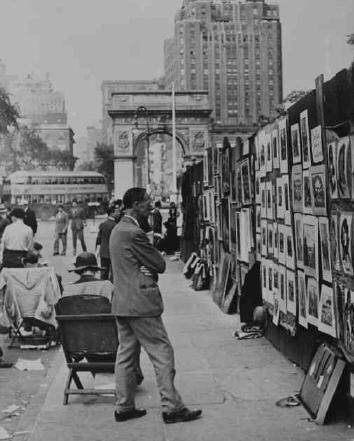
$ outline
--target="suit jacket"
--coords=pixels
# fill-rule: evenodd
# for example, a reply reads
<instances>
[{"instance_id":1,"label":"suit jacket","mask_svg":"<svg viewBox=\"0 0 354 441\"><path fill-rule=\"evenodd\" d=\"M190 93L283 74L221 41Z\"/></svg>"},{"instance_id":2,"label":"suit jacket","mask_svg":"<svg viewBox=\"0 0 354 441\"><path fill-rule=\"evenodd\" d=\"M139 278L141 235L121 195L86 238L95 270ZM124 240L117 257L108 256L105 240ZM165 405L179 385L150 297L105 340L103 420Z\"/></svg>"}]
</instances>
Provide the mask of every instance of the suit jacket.
<instances>
[{"instance_id":1,"label":"suit jacket","mask_svg":"<svg viewBox=\"0 0 354 441\"><path fill-rule=\"evenodd\" d=\"M124 216L120 222L113 230L110 237L110 253L114 283L114 293L112 301L112 314L125 317L147 317L160 316L163 311L163 302L159 288L153 277L146 276L141 272L140 267L144 266L150 270L153 274L165 272L166 263L160 253L154 248L143 231L131 218Z\"/></svg>"},{"instance_id":2,"label":"suit jacket","mask_svg":"<svg viewBox=\"0 0 354 441\"><path fill-rule=\"evenodd\" d=\"M69 217L71 220L71 229L74 230L83 230L84 228L84 224L86 220L85 214L83 209L79 207L75 208L77 209L71 209L69 213Z\"/></svg>"},{"instance_id":3,"label":"suit jacket","mask_svg":"<svg viewBox=\"0 0 354 441\"><path fill-rule=\"evenodd\" d=\"M55 222L55 233L58 234L66 233L68 228L69 219L68 218L68 214L64 211L61 213L58 212L56 215Z\"/></svg>"},{"instance_id":4,"label":"suit jacket","mask_svg":"<svg viewBox=\"0 0 354 441\"><path fill-rule=\"evenodd\" d=\"M25 212L24 223L32 229L34 235L37 231L37 222L35 213L32 209L28 208Z\"/></svg>"}]
</instances>

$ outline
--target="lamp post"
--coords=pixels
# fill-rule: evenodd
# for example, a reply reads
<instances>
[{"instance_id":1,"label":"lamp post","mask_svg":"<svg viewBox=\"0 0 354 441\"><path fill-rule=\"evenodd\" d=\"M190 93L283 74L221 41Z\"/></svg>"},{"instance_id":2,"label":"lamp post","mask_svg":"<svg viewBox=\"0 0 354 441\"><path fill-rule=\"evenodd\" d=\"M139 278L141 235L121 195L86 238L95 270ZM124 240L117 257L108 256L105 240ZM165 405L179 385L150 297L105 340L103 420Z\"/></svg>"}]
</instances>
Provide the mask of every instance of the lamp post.
<instances>
[{"instance_id":1,"label":"lamp post","mask_svg":"<svg viewBox=\"0 0 354 441\"><path fill-rule=\"evenodd\" d=\"M141 117L145 118L146 124L146 132L147 144L146 142L147 147L146 150L147 150L146 154L147 158L147 183L150 188L150 160L149 156L150 144L150 129L151 115L148 109L144 106L140 106L136 109L135 118L135 126L138 130L139 126L139 118Z\"/></svg>"}]
</instances>

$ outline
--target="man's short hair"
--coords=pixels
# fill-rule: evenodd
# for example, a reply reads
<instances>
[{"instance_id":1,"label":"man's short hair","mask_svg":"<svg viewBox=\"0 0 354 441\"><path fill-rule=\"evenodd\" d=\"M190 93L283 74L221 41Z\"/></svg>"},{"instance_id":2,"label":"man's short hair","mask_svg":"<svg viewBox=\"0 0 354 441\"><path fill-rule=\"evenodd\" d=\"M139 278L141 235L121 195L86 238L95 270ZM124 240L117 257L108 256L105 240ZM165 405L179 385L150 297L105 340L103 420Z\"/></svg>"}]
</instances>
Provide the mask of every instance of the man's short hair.
<instances>
[{"instance_id":1,"label":"man's short hair","mask_svg":"<svg viewBox=\"0 0 354 441\"><path fill-rule=\"evenodd\" d=\"M38 242L34 242L33 245L33 249L35 249L37 251L41 251L43 249L43 245L42 244Z\"/></svg>"},{"instance_id":2,"label":"man's short hair","mask_svg":"<svg viewBox=\"0 0 354 441\"><path fill-rule=\"evenodd\" d=\"M137 202L142 202L144 199L146 195L146 188L135 187L131 188L126 191L123 197L123 202L124 208L128 208L128 209L132 208L134 203Z\"/></svg>"},{"instance_id":3,"label":"man's short hair","mask_svg":"<svg viewBox=\"0 0 354 441\"><path fill-rule=\"evenodd\" d=\"M14 208L10 213L10 217L15 217L20 219L24 219L25 217L25 211L21 208Z\"/></svg>"},{"instance_id":4,"label":"man's short hair","mask_svg":"<svg viewBox=\"0 0 354 441\"><path fill-rule=\"evenodd\" d=\"M156 201L155 204L156 209L157 208L161 208L161 201Z\"/></svg>"}]
</instances>

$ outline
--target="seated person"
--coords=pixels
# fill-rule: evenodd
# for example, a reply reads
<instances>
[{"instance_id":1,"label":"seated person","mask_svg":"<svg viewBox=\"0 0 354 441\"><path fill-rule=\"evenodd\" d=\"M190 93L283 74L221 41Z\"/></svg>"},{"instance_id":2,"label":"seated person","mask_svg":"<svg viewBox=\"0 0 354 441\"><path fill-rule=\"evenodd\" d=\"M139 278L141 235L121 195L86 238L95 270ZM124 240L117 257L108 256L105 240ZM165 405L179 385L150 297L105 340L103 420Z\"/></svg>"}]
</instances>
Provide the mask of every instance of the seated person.
<instances>
[{"instance_id":1,"label":"seated person","mask_svg":"<svg viewBox=\"0 0 354 441\"><path fill-rule=\"evenodd\" d=\"M78 280L66 286L64 290L63 296L82 295L80 294L91 295L100 295L106 297L111 302L113 291L113 284L108 280L102 280L96 276L99 271L103 271L103 269L98 266L96 257L93 253L87 252L82 252L77 257L73 268L68 269L69 272L74 272L80 276Z\"/></svg>"}]
</instances>

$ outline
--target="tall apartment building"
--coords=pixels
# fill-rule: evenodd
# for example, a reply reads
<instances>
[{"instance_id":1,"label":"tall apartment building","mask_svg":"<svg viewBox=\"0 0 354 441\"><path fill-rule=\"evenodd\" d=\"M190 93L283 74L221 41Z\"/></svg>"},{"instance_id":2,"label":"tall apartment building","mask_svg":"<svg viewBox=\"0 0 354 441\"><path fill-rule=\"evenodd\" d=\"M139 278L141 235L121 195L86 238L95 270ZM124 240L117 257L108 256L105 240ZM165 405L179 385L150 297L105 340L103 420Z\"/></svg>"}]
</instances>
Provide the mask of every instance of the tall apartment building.
<instances>
[{"instance_id":1,"label":"tall apartment building","mask_svg":"<svg viewBox=\"0 0 354 441\"><path fill-rule=\"evenodd\" d=\"M167 89L174 80L177 90L209 90L210 103L213 110L214 127L251 126L257 123L260 115L271 116L282 99L282 60L281 27L279 16L279 6L268 4L263 0L246 0L242 2L234 0L184 0L181 8L175 16L174 36L164 41L164 51L165 83Z\"/></svg>"}]
</instances>

